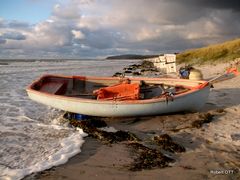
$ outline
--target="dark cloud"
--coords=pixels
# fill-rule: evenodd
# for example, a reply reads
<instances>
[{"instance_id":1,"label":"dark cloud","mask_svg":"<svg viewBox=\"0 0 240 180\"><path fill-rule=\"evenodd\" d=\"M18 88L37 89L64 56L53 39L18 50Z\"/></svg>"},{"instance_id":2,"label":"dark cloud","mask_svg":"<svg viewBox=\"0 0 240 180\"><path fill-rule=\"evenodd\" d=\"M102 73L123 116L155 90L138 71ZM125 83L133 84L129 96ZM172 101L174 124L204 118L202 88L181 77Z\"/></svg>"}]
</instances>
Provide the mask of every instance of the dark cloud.
<instances>
[{"instance_id":1,"label":"dark cloud","mask_svg":"<svg viewBox=\"0 0 240 180\"><path fill-rule=\"evenodd\" d=\"M22 22L14 20L15 21L11 21L8 23L8 27L10 28L19 29L23 29L28 28L31 26L26 22Z\"/></svg>"},{"instance_id":2,"label":"dark cloud","mask_svg":"<svg viewBox=\"0 0 240 180\"><path fill-rule=\"evenodd\" d=\"M197 5L203 6L216 9L229 9L233 10L238 11L240 10L240 1L238 0L199 0L201 1L196 1L198 2ZM187 0L189 1L191 0Z\"/></svg>"},{"instance_id":3,"label":"dark cloud","mask_svg":"<svg viewBox=\"0 0 240 180\"><path fill-rule=\"evenodd\" d=\"M3 34L2 37L2 38L6 39L15 40L26 40L26 36L18 32L7 32Z\"/></svg>"},{"instance_id":4,"label":"dark cloud","mask_svg":"<svg viewBox=\"0 0 240 180\"><path fill-rule=\"evenodd\" d=\"M0 28L3 28L7 25L5 25L5 21L4 20L0 18Z\"/></svg>"},{"instance_id":5,"label":"dark cloud","mask_svg":"<svg viewBox=\"0 0 240 180\"><path fill-rule=\"evenodd\" d=\"M204 8L221 9L229 9L233 10L238 11L240 10L240 1L238 0L170 0L172 1L164 0L167 2L174 2L178 4L183 4L187 7L192 6L198 7L199 9Z\"/></svg>"},{"instance_id":6,"label":"dark cloud","mask_svg":"<svg viewBox=\"0 0 240 180\"><path fill-rule=\"evenodd\" d=\"M81 40L79 40L80 43L85 45L86 46L91 47L97 49L101 49L99 50L113 48L118 41L118 37L115 34L115 29L114 31L110 29L104 29L92 31L89 31L85 29L84 31L83 29L84 35L85 33L85 38Z\"/></svg>"},{"instance_id":7,"label":"dark cloud","mask_svg":"<svg viewBox=\"0 0 240 180\"><path fill-rule=\"evenodd\" d=\"M29 23L25 22L18 21L14 20L9 21L4 19L0 19L0 28L5 28L20 29L29 29L31 27Z\"/></svg>"},{"instance_id":8,"label":"dark cloud","mask_svg":"<svg viewBox=\"0 0 240 180\"><path fill-rule=\"evenodd\" d=\"M7 41L0 36L0 44L5 44L6 42Z\"/></svg>"}]
</instances>

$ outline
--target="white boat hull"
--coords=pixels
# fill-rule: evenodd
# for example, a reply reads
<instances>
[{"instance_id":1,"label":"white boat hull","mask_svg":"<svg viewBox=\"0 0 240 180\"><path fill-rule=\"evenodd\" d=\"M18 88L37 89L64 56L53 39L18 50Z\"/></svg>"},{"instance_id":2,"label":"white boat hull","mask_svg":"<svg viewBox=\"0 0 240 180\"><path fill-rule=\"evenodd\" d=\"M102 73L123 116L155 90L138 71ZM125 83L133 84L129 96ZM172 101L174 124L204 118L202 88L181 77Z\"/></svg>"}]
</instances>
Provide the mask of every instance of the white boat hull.
<instances>
[{"instance_id":1,"label":"white boat hull","mask_svg":"<svg viewBox=\"0 0 240 180\"><path fill-rule=\"evenodd\" d=\"M29 89L26 90L30 98L35 101L55 108L70 112L76 113L93 116L112 117L119 117L142 116L147 116L184 111L197 111L202 108L207 100L209 93L210 89L210 85L208 85L203 88L198 90L191 93L187 93L173 98L173 101L164 99L144 100L135 100L124 102L126 101L110 101L88 100L84 100L80 98L68 97L59 95L55 95L43 93Z\"/></svg>"}]
</instances>

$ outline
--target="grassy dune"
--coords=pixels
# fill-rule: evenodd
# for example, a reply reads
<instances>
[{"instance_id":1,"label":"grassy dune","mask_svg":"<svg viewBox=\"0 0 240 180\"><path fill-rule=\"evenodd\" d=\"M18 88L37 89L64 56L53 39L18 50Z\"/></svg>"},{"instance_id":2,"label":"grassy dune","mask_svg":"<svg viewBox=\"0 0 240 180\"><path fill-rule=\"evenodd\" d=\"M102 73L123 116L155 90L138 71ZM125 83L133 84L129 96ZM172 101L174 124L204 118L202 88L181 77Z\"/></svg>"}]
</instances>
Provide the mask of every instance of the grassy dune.
<instances>
[{"instance_id":1,"label":"grassy dune","mask_svg":"<svg viewBox=\"0 0 240 180\"><path fill-rule=\"evenodd\" d=\"M235 59L236 58L240 58L240 39L234 39L236 40L229 41L219 44L211 45L206 47L195 49L188 50L177 55L177 63L197 64L213 63L222 62L227 62Z\"/></svg>"}]
</instances>

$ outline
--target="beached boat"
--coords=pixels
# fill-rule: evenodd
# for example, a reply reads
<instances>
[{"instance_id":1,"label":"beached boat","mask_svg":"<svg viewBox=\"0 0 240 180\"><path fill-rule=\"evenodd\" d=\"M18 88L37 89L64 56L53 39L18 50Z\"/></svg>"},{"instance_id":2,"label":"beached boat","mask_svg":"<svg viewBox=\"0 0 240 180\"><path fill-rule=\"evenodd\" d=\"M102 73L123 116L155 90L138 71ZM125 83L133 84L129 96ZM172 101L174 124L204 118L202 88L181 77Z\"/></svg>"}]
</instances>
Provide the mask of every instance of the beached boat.
<instances>
[{"instance_id":1,"label":"beached boat","mask_svg":"<svg viewBox=\"0 0 240 180\"><path fill-rule=\"evenodd\" d=\"M30 85L27 89L27 93L31 99L40 103L59 109L69 112L93 116L112 117L148 116L183 111L198 111L205 103L209 94L210 86L207 81L201 81L181 79L159 78L148 78L144 77L130 78L108 77L96 77L74 76L44 75Z\"/></svg>"}]
</instances>

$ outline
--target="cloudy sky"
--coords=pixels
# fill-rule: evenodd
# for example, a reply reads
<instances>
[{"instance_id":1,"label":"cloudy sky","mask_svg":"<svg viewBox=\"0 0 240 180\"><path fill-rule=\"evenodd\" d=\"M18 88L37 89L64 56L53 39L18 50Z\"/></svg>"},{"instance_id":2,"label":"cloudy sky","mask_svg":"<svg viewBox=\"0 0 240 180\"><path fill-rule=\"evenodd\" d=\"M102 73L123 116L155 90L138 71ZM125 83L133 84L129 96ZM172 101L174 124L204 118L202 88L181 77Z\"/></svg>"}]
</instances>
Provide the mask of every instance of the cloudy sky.
<instances>
[{"instance_id":1,"label":"cloudy sky","mask_svg":"<svg viewBox=\"0 0 240 180\"><path fill-rule=\"evenodd\" d=\"M100 58L108 55L127 54L153 54L177 52L192 48L199 47L240 37L240 0L0 0L0 58Z\"/></svg>"}]
</instances>

